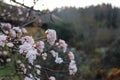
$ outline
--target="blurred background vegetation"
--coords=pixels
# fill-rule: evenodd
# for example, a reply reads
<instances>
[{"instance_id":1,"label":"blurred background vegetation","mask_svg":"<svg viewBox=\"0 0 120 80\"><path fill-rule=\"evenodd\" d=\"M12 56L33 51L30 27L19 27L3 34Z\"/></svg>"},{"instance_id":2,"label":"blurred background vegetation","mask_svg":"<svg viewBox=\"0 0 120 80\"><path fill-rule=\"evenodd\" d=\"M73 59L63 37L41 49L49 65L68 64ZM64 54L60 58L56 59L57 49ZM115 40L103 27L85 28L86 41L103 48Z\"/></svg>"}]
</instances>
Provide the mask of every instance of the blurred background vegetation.
<instances>
[{"instance_id":1,"label":"blurred background vegetation","mask_svg":"<svg viewBox=\"0 0 120 80\"><path fill-rule=\"evenodd\" d=\"M46 29L51 28L56 30L58 34L58 38L61 38L67 41L67 42L71 47L75 48L76 60L78 61L79 71L80 71L79 76L81 75L82 78L76 79L74 80L79 80L83 78L86 80L106 80L105 75L111 79L109 80L117 80L120 78L120 75L114 73L120 70L116 70L115 72L111 72L113 68L119 69L120 67L120 58L119 60L120 54L120 41L119 43L120 39L120 9L117 7L112 7L111 4L101 4L103 5L91 6L84 8L80 8L76 9L75 7L71 7L57 8L53 11L52 10L52 14L53 14L60 18L62 20L45 23L42 25L44 26L43 29ZM111 74L114 78L112 79L111 78ZM119 76L119 77L115 78L116 75ZM82 58L83 60L83 61L81 60Z\"/></svg>"}]
</instances>

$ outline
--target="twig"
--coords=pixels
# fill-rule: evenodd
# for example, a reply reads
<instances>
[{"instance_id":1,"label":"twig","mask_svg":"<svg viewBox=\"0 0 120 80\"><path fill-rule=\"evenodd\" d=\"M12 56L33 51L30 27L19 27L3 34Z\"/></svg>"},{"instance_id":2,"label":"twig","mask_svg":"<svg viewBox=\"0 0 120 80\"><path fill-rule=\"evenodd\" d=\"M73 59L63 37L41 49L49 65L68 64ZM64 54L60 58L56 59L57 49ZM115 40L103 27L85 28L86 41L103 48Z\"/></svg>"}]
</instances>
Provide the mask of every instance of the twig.
<instances>
[{"instance_id":1,"label":"twig","mask_svg":"<svg viewBox=\"0 0 120 80\"><path fill-rule=\"evenodd\" d=\"M31 9L33 7L29 7L21 3L16 1L17 0L10 0L13 1L15 3L20 5L26 8ZM38 10L34 10L33 8L33 11L37 12L41 12Z\"/></svg>"},{"instance_id":2,"label":"twig","mask_svg":"<svg viewBox=\"0 0 120 80\"><path fill-rule=\"evenodd\" d=\"M31 23L32 23L39 19L41 17L38 17L34 19L29 22L24 24L24 25L21 26L24 27L30 24Z\"/></svg>"},{"instance_id":3,"label":"twig","mask_svg":"<svg viewBox=\"0 0 120 80\"><path fill-rule=\"evenodd\" d=\"M48 80L49 80L49 77L46 70L45 69L45 73Z\"/></svg>"}]
</instances>

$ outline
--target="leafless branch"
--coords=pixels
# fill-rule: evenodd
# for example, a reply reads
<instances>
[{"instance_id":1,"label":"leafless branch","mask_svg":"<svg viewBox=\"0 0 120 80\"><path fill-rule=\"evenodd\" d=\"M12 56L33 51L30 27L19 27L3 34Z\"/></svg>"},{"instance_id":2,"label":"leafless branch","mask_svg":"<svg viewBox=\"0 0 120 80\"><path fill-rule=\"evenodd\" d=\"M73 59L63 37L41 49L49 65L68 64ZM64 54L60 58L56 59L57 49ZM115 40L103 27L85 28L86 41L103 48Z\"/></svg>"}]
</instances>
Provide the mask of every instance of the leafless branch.
<instances>
[{"instance_id":1,"label":"leafless branch","mask_svg":"<svg viewBox=\"0 0 120 80\"><path fill-rule=\"evenodd\" d=\"M40 10L37 10L33 9L34 5L31 7L29 7L22 3L18 2L15 0L11 0L11 1L24 7L31 10L31 9L36 12L40 12Z\"/></svg>"},{"instance_id":2,"label":"leafless branch","mask_svg":"<svg viewBox=\"0 0 120 80\"><path fill-rule=\"evenodd\" d=\"M32 23L39 19L41 17L38 17L34 19L29 22L24 24L24 25L21 26L24 27L30 24L31 23Z\"/></svg>"}]
</instances>

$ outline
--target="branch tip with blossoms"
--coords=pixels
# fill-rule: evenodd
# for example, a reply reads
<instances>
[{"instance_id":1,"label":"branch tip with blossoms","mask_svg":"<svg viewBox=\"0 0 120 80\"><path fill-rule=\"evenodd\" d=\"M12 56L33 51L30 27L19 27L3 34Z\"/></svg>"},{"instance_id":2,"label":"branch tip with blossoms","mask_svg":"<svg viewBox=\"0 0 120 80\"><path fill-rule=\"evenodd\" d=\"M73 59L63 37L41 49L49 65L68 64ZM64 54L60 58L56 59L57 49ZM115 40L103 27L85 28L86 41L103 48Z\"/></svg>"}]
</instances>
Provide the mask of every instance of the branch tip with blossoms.
<instances>
[{"instance_id":1,"label":"branch tip with blossoms","mask_svg":"<svg viewBox=\"0 0 120 80\"><path fill-rule=\"evenodd\" d=\"M49 29L45 31L46 37L43 37L47 40L43 41L41 40L37 42L34 40L32 36L25 36L23 35L27 33L27 30L24 28L15 27L8 23L1 23L0 28L1 31L0 36L0 47L5 48L3 47L8 47L9 49L14 50L15 54L11 54L11 56L15 56L18 55L20 59L18 61L14 59L15 65L15 69L17 69L17 72L22 72L25 78L22 80L41 80L39 79L43 76L40 75L44 73L47 77L46 79L52 80L56 80L55 75L53 76L50 75L49 72L54 72L58 73L65 72L63 73L69 72L70 75L74 75L77 71L77 68L74 55L73 52L69 51L66 50L68 50L67 47L68 46L66 42L60 38L57 43L57 38L56 31L52 29ZM66 63L66 66L65 63L67 61L70 63ZM41 71L46 70L43 72ZM11 53L13 52L12 50ZM60 49L60 53L59 51ZM67 58L69 59L66 59ZM55 67L56 66L58 67Z\"/></svg>"}]
</instances>

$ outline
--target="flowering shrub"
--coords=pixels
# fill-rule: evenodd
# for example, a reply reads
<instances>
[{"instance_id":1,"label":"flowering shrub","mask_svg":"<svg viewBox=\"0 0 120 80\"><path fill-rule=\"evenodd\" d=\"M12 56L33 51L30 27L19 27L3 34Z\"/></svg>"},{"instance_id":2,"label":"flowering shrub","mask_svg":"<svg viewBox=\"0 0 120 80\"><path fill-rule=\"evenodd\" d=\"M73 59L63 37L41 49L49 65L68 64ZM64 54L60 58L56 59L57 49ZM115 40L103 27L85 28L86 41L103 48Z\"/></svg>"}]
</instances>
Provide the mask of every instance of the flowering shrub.
<instances>
[{"instance_id":1,"label":"flowering shrub","mask_svg":"<svg viewBox=\"0 0 120 80\"><path fill-rule=\"evenodd\" d=\"M7 47L7 52L8 50L11 57L12 61L14 61L14 66L16 70L17 75L23 75L24 79L22 80L57 80L58 75L62 74L64 75L66 74L67 76L69 72L69 75L74 75L77 71L77 69L75 59L73 52L69 51L67 47L68 46L64 40L60 39L57 42L57 38L56 31L52 29L45 30L46 36L43 40L42 36L41 37L42 39L39 41L38 42L33 39L32 36L27 36L27 31L25 28L19 27L15 27L8 23L1 23L0 26L1 33L0 34L0 48L4 49L5 48Z\"/></svg>"}]
</instances>

